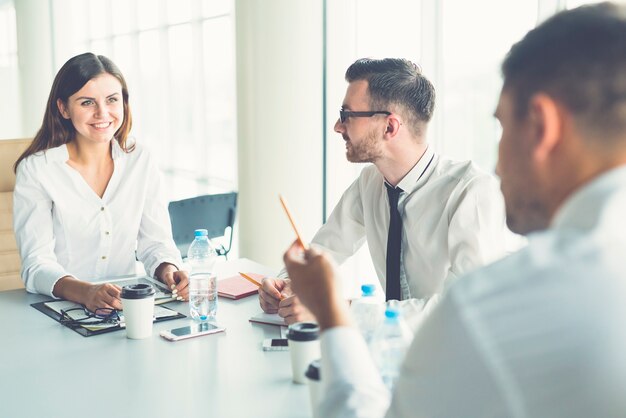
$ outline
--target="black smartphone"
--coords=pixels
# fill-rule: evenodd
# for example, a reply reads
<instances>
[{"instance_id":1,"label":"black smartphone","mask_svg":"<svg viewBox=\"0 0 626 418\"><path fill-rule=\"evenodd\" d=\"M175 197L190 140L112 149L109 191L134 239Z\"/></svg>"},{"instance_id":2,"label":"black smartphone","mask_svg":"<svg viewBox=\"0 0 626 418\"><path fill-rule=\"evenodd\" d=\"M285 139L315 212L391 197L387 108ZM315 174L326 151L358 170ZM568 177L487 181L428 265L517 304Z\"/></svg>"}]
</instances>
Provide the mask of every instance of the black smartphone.
<instances>
[{"instance_id":1,"label":"black smartphone","mask_svg":"<svg viewBox=\"0 0 626 418\"><path fill-rule=\"evenodd\" d=\"M288 350L288 340L286 339L265 339L263 342L263 350L266 351L283 351Z\"/></svg>"}]
</instances>

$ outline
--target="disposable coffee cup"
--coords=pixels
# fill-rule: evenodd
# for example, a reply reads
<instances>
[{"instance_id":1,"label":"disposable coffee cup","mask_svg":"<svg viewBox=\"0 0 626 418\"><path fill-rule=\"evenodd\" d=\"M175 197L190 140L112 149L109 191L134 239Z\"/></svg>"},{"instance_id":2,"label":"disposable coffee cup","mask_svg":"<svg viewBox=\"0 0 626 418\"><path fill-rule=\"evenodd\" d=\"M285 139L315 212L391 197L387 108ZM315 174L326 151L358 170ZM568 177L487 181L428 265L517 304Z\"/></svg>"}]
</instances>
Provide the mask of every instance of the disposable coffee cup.
<instances>
[{"instance_id":1,"label":"disposable coffee cup","mask_svg":"<svg viewBox=\"0 0 626 418\"><path fill-rule=\"evenodd\" d=\"M150 284L135 284L122 287L121 298L127 337L131 339L142 339L149 338L152 334L152 329L154 314L154 306L155 290Z\"/></svg>"},{"instance_id":2,"label":"disposable coffee cup","mask_svg":"<svg viewBox=\"0 0 626 418\"><path fill-rule=\"evenodd\" d=\"M319 403L321 396L321 389L320 360L318 359L310 363L306 371L305 375L308 381L309 392L313 418L321 418L319 414Z\"/></svg>"},{"instance_id":3,"label":"disposable coffee cup","mask_svg":"<svg viewBox=\"0 0 626 418\"><path fill-rule=\"evenodd\" d=\"M300 322L288 326L287 337L291 359L293 382L301 384L307 384L307 379L305 373L310 363L314 360L320 358L319 327L316 323L310 322Z\"/></svg>"}]
</instances>

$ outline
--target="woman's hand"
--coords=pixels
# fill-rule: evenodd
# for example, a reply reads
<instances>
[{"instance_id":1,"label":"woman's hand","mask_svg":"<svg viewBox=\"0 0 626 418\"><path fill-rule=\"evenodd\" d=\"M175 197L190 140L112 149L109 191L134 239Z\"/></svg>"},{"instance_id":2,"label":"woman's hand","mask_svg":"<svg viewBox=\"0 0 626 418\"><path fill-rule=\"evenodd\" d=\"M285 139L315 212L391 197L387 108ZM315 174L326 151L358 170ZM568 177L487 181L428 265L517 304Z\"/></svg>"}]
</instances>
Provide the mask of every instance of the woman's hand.
<instances>
[{"instance_id":1,"label":"woman's hand","mask_svg":"<svg viewBox=\"0 0 626 418\"><path fill-rule=\"evenodd\" d=\"M109 308L119 310L123 309L120 298L121 292L121 288L116 285L108 283L102 284L89 284L83 303L88 310L94 312L100 308Z\"/></svg>"},{"instance_id":2,"label":"woman's hand","mask_svg":"<svg viewBox=\"0 0 626 418\"><path fill-rule=\"evenodd\" d=\"M120 298L121 291L120 287L109 283L101 284L93 284L81 281L71 276L65 276L57 281L53 289L53 295L57 297L84 305L89 311L94 312L99 308L105 308L121 310L122 306Z\"/></svg>"},{"instance_id":3,"label":"woman's hand","mask_svg":"<svg viewBox=\"0 0 626 418\"><path fill-rule=\"evenodd\" d=\"M163 263L156 269L155 276L161 281L171 290L174 297L181 301L188 301L189 297L189 290L188 286L189 282L188 272L179 270L176 266L168 263Z\"/></svg>"}]
</instances>

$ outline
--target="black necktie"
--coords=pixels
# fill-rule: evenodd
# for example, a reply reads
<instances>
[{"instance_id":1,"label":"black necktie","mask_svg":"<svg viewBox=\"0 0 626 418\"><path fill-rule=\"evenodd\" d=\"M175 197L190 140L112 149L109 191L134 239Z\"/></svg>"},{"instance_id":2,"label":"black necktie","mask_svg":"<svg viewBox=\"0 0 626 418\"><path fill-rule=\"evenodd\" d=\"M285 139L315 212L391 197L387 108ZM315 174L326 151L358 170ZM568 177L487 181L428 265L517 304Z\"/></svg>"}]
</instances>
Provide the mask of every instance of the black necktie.
<instances>
[{"instance_id":1,"label":"black necktie","mask_svg":"<svg viewBox=\"0 0 626 418\"><path fill-rule=\"evenodd\" d=\"M386 265L386 300L401 300L400 272L400 261L402 230L402 220L398 208L399 196L403 189L393 187L386 183L385 184L388 194L390 210L390 218L388 234Z\"/></svg>"}]
</instances>

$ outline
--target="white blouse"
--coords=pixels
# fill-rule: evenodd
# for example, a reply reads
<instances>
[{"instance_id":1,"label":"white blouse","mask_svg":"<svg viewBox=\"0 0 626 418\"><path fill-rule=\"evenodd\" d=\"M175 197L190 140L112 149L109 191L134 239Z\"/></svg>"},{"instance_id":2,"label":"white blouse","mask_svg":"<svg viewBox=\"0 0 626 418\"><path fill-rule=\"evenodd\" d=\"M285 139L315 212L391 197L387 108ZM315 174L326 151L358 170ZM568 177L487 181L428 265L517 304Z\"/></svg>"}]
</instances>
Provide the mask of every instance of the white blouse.
<instances>
[{"instance_id":1,"label":"white blouse","mask_svg":"<svg viewBox=\"0 0 626 418\"><path fill-rule=\"evenodd\" d=\"M21 276L28 292L54 296L52 291L58 279L69 275L81 280L94 281L109 277L135 273L135 255L142 262L149 275L153 276L157 267L164 262L179 266L183 263L173 241L166 199L163 194L158 167L147 149L137 143L133 152L125 153L114 139L112 145L114 171L102 198L97 195L78 172L67 164L69 157L66 145L39 152L23 160L18 166L14 194L14 229L22 263Z\"/></svg>"}]
</instances>

